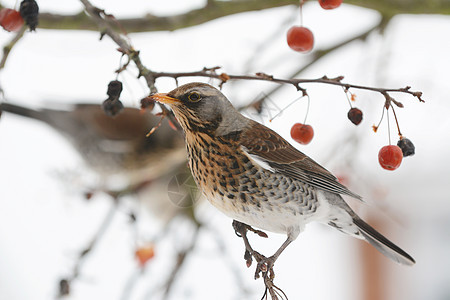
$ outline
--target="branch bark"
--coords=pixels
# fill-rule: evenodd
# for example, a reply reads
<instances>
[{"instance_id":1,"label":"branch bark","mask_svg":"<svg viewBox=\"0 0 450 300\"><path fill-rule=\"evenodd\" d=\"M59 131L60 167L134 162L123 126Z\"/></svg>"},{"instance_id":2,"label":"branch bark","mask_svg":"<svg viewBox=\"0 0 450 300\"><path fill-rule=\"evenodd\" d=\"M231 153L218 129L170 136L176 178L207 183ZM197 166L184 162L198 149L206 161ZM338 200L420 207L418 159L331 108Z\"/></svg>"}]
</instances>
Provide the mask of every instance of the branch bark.
<instances>
[{"instance_id":1,"label":"branch bark","mask_svg":"<svg viewBox=\"0 0 450 300\"><path fill-rule=\"evenodd\" d=\"M422 93L418 91L412 91L409 86L402 88L380 88L353 84L342 82L344 78L342 75L335 78L329 78L326 76L314 79L279 78L263 73L257 73L254 75L235 75L223 73L219 74L216 71L218 67L213 68L205 68L201 71L189 72L154 72L153 75L154 79L161 77L168 77L176 79L183 77L206 77L218 79L222 81L220 86L229 80L253 80L273 82L275 83L293 85L297 90L301 91L305 95L307 95L306 90L299 85L304 84L317 83L341 86L346 90L353 89L367 90L380 93L384 96L387 102L393 103L399 107L404 107L400 102L394 100L389 93L404 93L409 94L416 98L421 102L425 102L422 98Z\"/></svg>"},{"instance_id":2,"label":"branch bark","mask_svg":"<svg viewBox=\"0 0 450 300\"><path fill-rule=\"evenodd\" d=\"M244 12L253 11L293 4L298 4L298 0L241 0L237 1L209 1L207 5L201 8L192 10L185 13L169 16L158 16L147 14L141 17L118 19L117 22L108 19L109 26L115 30L121 30L117 26L118 22L128 33L135 32L161 31L165 30L172 31L177 29L189 27L198 25L226 16ZM41 13L39 17L39 28L66 30L90 30L94 31L98 30L96 23L87 16L83 11L74 15L66 15L45 13Z\"/></svg>"},{"instance_id":3,"label":"branch bark","mask_svg":"<svg viewBox=\"0 0 450 300\"><path fill-rule=\"evenodd\" d=\"M298 5L298 0L250 0L216 1L210 0L204 7L192 10L185 13L169 16L158 16L147 14L141 17L119 19L117 20L127 32L143 32L167 30L171 31L183 28L199 25L212 20L239 13L259 10L289 5ZM390 18L397 14L450 14L450 3L446 0L428 0L424 1L418 0L346 0L345 3L375 10L379 12L384 18ZM41 13L39 16L39 28L65 30L86 30L97 31L96 23L83 12L72 15L66 15L47 13ZM109 20L110 27L115 30L119 30L116 22ZM0 8L4 8L1 4Z\"/></svg>"}]
</instances>

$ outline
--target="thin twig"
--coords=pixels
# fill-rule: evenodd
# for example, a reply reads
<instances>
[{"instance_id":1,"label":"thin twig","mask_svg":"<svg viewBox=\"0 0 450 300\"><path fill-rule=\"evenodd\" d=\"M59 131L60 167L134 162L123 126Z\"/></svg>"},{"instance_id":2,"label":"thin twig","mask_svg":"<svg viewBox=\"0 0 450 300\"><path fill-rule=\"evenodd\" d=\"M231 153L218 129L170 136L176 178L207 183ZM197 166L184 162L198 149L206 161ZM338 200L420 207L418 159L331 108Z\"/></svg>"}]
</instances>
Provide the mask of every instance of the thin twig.
<instances>
[{"instance_id":1,"label":"thin twig","mask_svg":"<svg viewBox=\"0 0 450 300\"><path fill-rule=\"evenodd\" d=\"M219 74L216 72L217 68L216 66L212 72L210 68L204 68L200 71L186 72L154 72L153 74L154 78L167 77L175 79L182 77L205 77L218 79L224 82L223 78L227 78L227 80L251 80L266 81L281 84L286 84L293 85L297 90L305 92L306 90L299 85L302 84L306 84L317 83L333 85L344 87L347 90L351 88L354 89L367 90L380 93L390 101L399 107L404 106L399 102L394 100L388 93L405 93L417 98L421 102L425 102L422 98L422 93L417 91L411 91L409 86L402 88L382 88L360 85L342 82L344 78L342 75L334 78L329 78L326 76L314 79L278 78L264 73L257 73L254 75L239 75L223 73Z\"/></svg>"},{"instance_id":2,"label":"thin twig","mask_svg":"<svg viewBox=\"0 0 450 300\"><path fill-rule=\"evenodd\" d=\"M80 254L77 263L74 268L73 275L70 279L74 279L79 276L79 272L88 254L91 252L101 239L111 224L115 214L117 210L117 206L118 202L117 199L113 199L113 202L110 208L106 214L97 232L91 241L88 245Z\"/></svg>"},{"instance_id":3,"label":"thin twig","mask_svg":"<svg viewBox=\"0 0 450 300\"><path fill-rule=\"evenodd\" d=\"M61 280L60 281L60 286L59 297L65 296L68 292L73 281L79 277L81 268L85 262L89 255L99 242L102 238L105 233L110 226L117 210L117 206L118 202L116 198L113 197L113 202L110 208L106 214L99 228L91 241L85 249L81 251L75 264L70 276ZM64 285L61 284L64 281Z\"/></svg>"},{"instance_id":4,"label":"thin twig","mask_svg":"<svg viewBox=\"0 0 450 300\"><path fill-rule=\"evenodd\" d=\"M135 50L131 44L120 34L113 29L111 22L117 23L118 22L112 15L104 13L106 12L93 5L87 0L80 0L85 7L86 11L91 18L98 26L101 33L101 38L105 35L109 36L119 47L120 52L127 55L130 60L133 61L139 71L138 78L142 76L146 81L151 93L156 93L157 89L155 85L155 81L154 72L153 72L145 67L140 58L139 51ZM165 115L171 120L173 124L178 124L172 113L162 104L158 103L158 104Z\"/></svg>"},{"instance_id":5,"label":"thin twig","mask_svg":"<svg viewBox=\"0 0 450 300\"><path fill-rule=\"evenodd\" d=\"M28 27L24 25L21 28L14 36L9 43L4 46L3 49L3 54L2 58L0 62L0 70L4 68L8 57L10 52L12 49L16 44L23 36L25 32Z\"/></svg>"},{"instance_id":6,"label":"thin twig","mask_svg":"<svg viewBox=\"0 0 450 300\"><path fill-rule=\"evenodd\" d=\"M178 253L178 257L177 262L170 275L166 283L163 299L168 299L169 295L171 291L176 278L176 277L184 264L188 255L192 253L197 242L200 230L202 226L201 224L196 224L194 233L192 238L191 243L187 248L182 251Z\"/></svg>"}]
</instances>

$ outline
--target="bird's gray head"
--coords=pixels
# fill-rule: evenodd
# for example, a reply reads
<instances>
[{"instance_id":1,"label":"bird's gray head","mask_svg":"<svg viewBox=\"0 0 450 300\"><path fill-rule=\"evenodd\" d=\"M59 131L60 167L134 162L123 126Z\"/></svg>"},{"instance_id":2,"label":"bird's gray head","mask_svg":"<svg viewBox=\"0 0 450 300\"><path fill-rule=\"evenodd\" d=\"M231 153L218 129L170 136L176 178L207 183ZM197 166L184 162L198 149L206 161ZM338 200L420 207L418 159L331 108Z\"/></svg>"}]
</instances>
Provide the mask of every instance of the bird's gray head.
<instances>
[{"instance_id":1,"label":"bird's gray head","mask_svg":"<svg viewBox=\"0 0 450 300\"><path fill-rule=\"evenodd\" d=\"M151 97L156 101L170 105L177 119L184 130L194 132L198 131L212 133L216 135L224 135L234 131L238 131L246 125L248 120L237 111L223 94L218 89L208 84L195 82L183 85L167 93L161 93L155 94Z\"/></svg>"}]
</instances>

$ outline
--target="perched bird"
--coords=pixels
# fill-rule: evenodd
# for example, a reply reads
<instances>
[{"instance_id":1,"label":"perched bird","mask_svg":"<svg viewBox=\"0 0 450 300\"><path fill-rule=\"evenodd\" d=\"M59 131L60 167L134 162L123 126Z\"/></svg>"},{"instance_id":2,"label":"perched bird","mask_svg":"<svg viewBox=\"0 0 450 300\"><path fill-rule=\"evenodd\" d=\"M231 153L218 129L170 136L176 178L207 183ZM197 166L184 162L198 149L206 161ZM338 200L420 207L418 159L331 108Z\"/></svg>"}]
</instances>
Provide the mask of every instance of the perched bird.
<instances>
[{"instance_id":1,"label":"perched bird","mask_svg":"<svg viewBox=\"0 0 450 300\"><path fill-rule=\"evenodd\" d=\"M354 237L365 240L386 256L400 264L411 265L415 263L413 258L366 223L350 208L340 195L347 195L358 199L362 198L338 182L337 178L309 157L295 148L274 131L240 114L220 91L210 85L203 83L188 83L166 93L153 94L152 99L169 105L184 131L190 167L194 178L208 200L216 207L230 217L242 223L272 232L287 234L287 239L271 257L267 258L265 263L270 268L285 248L296 239L307 223L314 221L322 222Z\"/></svg>"}]
</instances>

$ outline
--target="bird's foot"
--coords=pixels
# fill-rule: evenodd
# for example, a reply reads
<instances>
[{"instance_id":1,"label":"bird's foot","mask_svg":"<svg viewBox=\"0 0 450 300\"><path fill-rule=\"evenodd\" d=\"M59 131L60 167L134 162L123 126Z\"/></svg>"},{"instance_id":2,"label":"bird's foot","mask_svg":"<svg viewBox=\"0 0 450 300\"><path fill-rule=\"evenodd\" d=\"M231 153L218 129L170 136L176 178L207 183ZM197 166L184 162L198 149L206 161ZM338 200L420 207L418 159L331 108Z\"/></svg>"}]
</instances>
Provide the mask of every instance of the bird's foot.
<instances>
[{"instance_id":1,"label":"bird's foot","mask_svg":"<svg viewBox=\"0 0 450 300\"><path fill-rule=\"evenodd\" d=\"M265 287L265 291L262 299L267 299L270 294L271 300L288 299L285 293L273 283L275 276L273 268L275 262L280 253L278 251L272 256L268 258L253 249L250 244L247 237L247 232L251 231L257 234L262 237L268 237L264 232L254 229L250 226L246 224L233 220L233 227L237 236L243 238L245 246L245 251L244 258L246 261L247 268L251 266L254 258L256 260L257 264L255 272L255 279L257 279L262 275L264 281Z\"/></svg>"},{"instance_id":2,"label":"bird's foot","mask_svg":"<svg viewBox=\"0 0 450 300\"><path fill-rule=\"evenodd\" d=\"M269 274L269 273L273 275L273 279L275 275L274 276L273 267L275 262L275 258L273 256L269 257L268 258L262 255L255 251L253 255L253 256L257 262L257 264L255 272L255 279L259 278L261 273L264 278Z\"/></svg>"}]
</instances>

